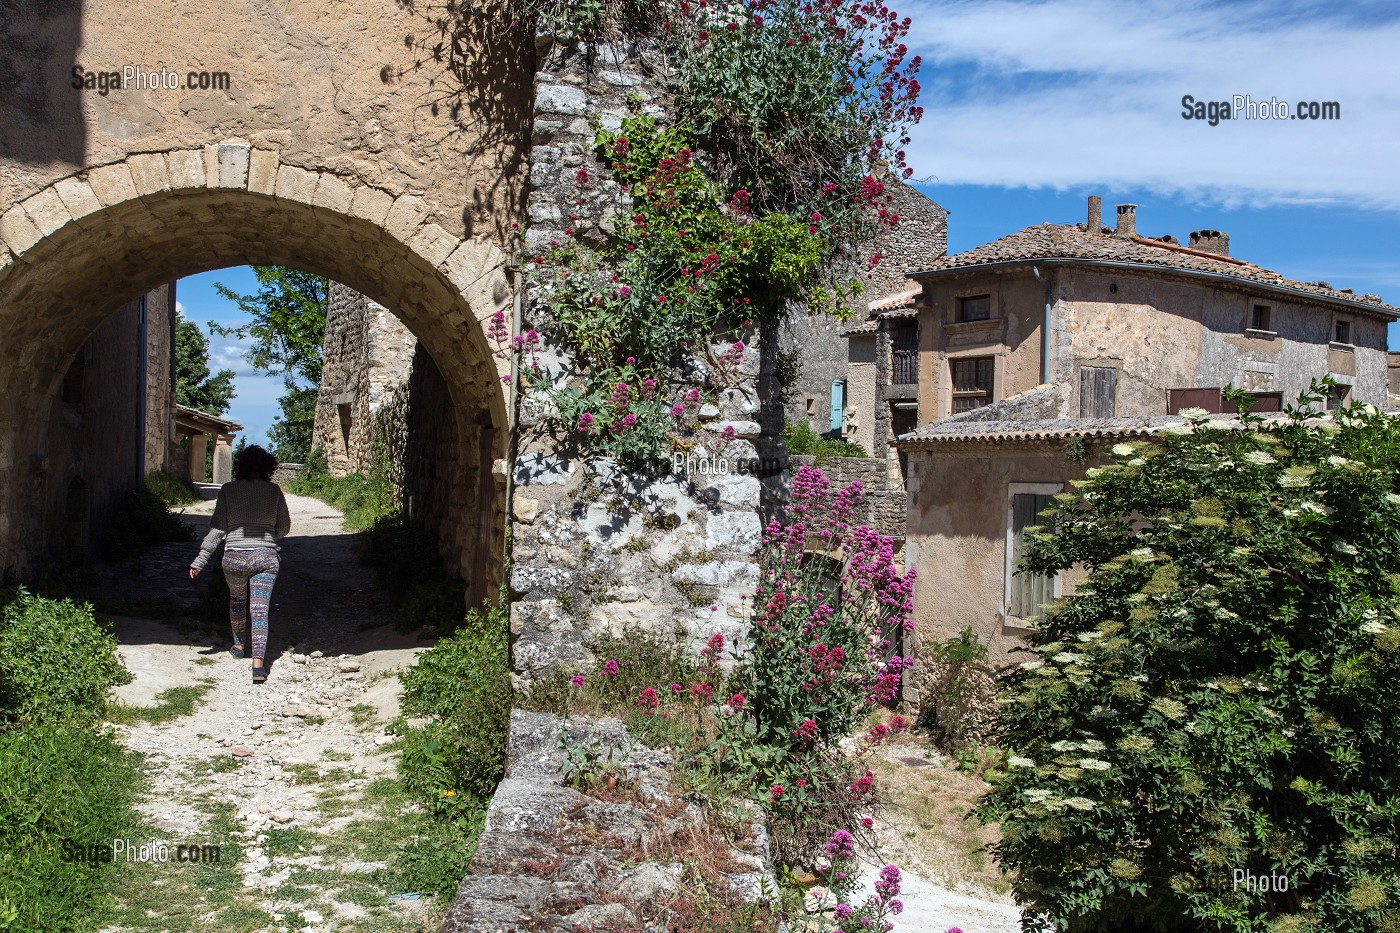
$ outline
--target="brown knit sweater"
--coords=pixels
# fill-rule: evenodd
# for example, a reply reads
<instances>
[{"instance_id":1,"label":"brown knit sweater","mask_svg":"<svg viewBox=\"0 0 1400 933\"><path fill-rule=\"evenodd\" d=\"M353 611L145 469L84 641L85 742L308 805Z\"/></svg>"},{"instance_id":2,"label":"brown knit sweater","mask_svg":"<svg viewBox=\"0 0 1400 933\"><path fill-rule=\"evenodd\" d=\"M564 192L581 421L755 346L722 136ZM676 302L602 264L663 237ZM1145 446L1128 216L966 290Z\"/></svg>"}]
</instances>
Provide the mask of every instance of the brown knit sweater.
<instances>
[{"instance_id":1,"label":"brown knit sweater","mask_svg":"<svg viewBox=\"0 0 1400 933\"><path fill-rule=\"evenodd\" d=\"M191 565L194 569L202 569L222 540L227 549L277 548L277 541L288 535L291 525L287 504L281 488L274 483L257 480L239 480L223 484L219 491L209 530L202 544L200 552Z\"/></svg>"}]
</instances>

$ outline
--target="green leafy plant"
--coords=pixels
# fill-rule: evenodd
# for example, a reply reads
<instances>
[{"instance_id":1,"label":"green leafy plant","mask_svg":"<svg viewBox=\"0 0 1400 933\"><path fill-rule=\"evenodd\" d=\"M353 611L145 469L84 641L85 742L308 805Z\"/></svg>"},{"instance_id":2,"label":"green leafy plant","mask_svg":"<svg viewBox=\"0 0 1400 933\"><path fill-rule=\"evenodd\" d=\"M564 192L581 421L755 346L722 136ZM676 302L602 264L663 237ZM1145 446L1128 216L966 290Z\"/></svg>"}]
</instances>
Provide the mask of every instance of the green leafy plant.
<instances>
[{"instance_id":1,"label":"green leafy plant","mask_svg":"<svg viewBox=\"0 0 1400 933\"><path fill-rule=\"evenodd\" d=\"M1400 916L1400 733L1393 728L1400 710L1400 550L1395 530L1400 519L1400 422L1371 408L1353 406L1320 421L1327 385L1315 385L1282 420L1265 422L1242 411L1238 427L1187 409L1188 425L1119 444L1049 511L1055 533L1037 532L1025 567L1040 574L1082 567L1084 578L1028 635L1030 659L1008 670L999 743L1009 751L1008 770L977 811L983 820L1001 822L1003 839L994 849L1037 929L1277 931L1385 930Z\"/></svg>"},{"instance_id":2,"label":"green leafy plant","mask_svg":"<svg viewBox=\"0 0 1400 933\"><path fill-rule=\"evenodd\" d=\"M174 541L192 540L195 535L192 527L178 516L170 511L162 497L148 485L143 484L129 493L108 523L102 537L104 550L110 553L124 553L134 546L143 547Z\"/></svg>"},{"instance_id":3,"label":"green leafy plant","mask_svg":"<svg viewBox=\"0 0 1400 933\"><path fill-rule=\"evenodd\" d=\"M976 745L985 739L991 727L995 709L995 685L988 662L988 650L969 626L947 640L933 644L927 650L927 661L920 665L919 671L926 697L921 707L921 724L928 728L935 742L945 749L957 751L970 744Z\"/></svg>"},{"instance_id":4,"label":"green leafy plant","mask_svg":"<svg viewBox=\"0 0 1400 933\"><path fill-rule=\"evenodd\" d=\"M144 485L169 508L173 508L191 504L201 501L188 482L164 470L150 472L145 476Z\"/></svg>"},{"instance_id":5,"label":"green leafy plant","mask_svg":"<svg viewBox=\"0 0 1400 933\"><path fill-rule=\"evenodd\" d=\"M502 775L512 696L505 619L499 610L486 613L472 613L458 633L444 639L419 656L415 664L400 675L404 688L402 710L405 717L425 717L429 722L421 734L406 744L400 769L429 805L451 811L474 806L488 799Z\"/></svg>"},{"instance_id":6,"label":"green leafy plant","mask_svg":"<svg viewBox=\"0 0 1400 933\"><path fill-rule=\"evenodd\" d=\"M860 444L842 439L835 439L823 437L815 432L806 421L798 421L787 425L783 428L782 436L789 453L793 455L809 455L821 460L834 457L849 457L868 458L869 454Z\"/></svg>"},{"instance_id":7,"label":"green leafy plant","mask_svg":"<svg viewBox=\"0 0 1400 933\"><path fill-rule=\"evenodd\" d=\"M96 724L105 710L107 689L132 680L117 654L117 644L108 626L96 619L90 605L69 600L39 597L20 587L6 602L0 620L0 717L10 724L63 723L83 726Z\"/></svg>"}]
</instances>

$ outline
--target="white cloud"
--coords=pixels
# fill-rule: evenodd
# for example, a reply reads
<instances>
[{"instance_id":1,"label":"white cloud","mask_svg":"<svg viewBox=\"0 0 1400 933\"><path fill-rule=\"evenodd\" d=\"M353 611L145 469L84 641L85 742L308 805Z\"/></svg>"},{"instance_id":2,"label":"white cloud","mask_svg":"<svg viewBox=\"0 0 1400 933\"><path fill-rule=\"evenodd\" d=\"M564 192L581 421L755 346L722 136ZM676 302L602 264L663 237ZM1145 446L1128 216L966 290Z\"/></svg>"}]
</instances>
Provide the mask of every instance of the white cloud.
<instances>
[{"instance_id":1,"label":"white cloud","mask_svg":"<svg viewBox=\"0 0 1400 933\"><path fill-rule=\"evenodd\" d=\"M250 365L244 355L256 342L250 338L240 338L226 337L216 334L210 334L209 364L211 370L216 372L223 369L232 369L239 378L256 378L266 375Z\"/></svg>"},{"instance_id":2,"label":"white cloud","mask_svg":"<svg viewBox=\"0 0 1400 933\"><path fill-rule=\"evenodd\" d=\"M964 0L936 5L923 0L899 11L914 18L908 45L924 57L924 122L914 130L910 159L916 173L941 183L1064 188L1091 184L1104 190L1145 189L1230 205L1327 203L1400 210L1400 179L1393 169L1400 145L1400 24L1393 11L1366 19L1358 11L1387 8L1363 4L1344 14L1335 7L1256 2L1221 4L1159 0L1129 4L1104 0ZM1341 121L1222 122L1217 126L1182 118L1181 97L1189 93L1199 100L1228 100L1238 93L1265 100L1341 102Z\"/></svg>"}]
</instances>

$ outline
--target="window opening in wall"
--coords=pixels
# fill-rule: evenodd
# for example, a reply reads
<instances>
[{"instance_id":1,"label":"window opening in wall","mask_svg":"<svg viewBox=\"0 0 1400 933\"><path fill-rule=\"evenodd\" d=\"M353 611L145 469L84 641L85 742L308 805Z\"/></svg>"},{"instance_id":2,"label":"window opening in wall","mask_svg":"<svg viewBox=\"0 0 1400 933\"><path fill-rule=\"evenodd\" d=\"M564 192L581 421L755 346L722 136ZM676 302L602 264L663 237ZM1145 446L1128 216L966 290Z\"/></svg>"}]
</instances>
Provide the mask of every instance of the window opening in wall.
<instances>
[{"instance_id":1,"label":"window opening in wall","mask_svg":"<svg viewBox=\"0 0 1400 933\"><path fill-rule=\"evenodd\" d=\"M990 294L962 297L958 299L958 322L969 322L986 320L990 319L991 305L991 298Z\"/></svg>"},{"instance_id":2,"label":"window opening in wall","mask_svg":"<svg viewBox=\"0 0 1400 933\"><path fill-rule=\"evenodd\" d=\"M953 386L952 408L953 414L974 409L990 404L994 397L994 360L991 356L982 358L957 359L951 361L951 371Z\"/></svg>"},{"instance_id":3,"label":"window opening in wall","mask_svg":"<svg viewBox=\"0 0 1400 933\"><path fill-rule=\"evenodd\" d=\"M1347 344L1351 344L1351 324L1350 320L1338 318L1334 322L1334 334L1333 339L1335 343Z\"/></svg>"},{"instance_id":4,"label":"window opening in wall","mask_svg":"<svg viewBox=\"0 0 1400 933\"><path fill-rule=\"evenodd\" d=\"M1118 369L1111 367L1087 367L1080 368L1080 418L1102 419L1116 417L1116 384Z\"/></svg>"},{"instance_id":5,"label":"window opening in wall","mask_svg":"<svg viewBox=\"0 0 1400 933\"><path fill-rule=\"evenodd\" d=\"M1049 527L1049 522L1038 515L1052 505L1052 497L1060 488L1051 485L1019 486L1013 485L1008 522L1006 576L1007 616L1024 623L1033 622L1043 614L1042 606L1052 603L1056 596L1058 576L1020 572L1020 563L1027 550L1027 529L1034 527Z\"/></svg>"},{"instance_id":6,"label":"window opening in wall","mask_svg":"<svg viewBox=\"0 0 1400 933\"><path fill-rule=\"evenodd\" d=\"M349 454L349 439L351 431L351 407L349 403L339 403L337 408L343 452Z\"/></svg>"},{"instance_id":7,"label":"window opening in wall","mask_svg":"<svg viewBox=\"0 0 1400 933\"><path fill-rule=\"evenodd\" d=\"M839 435L843 428L844 422L844 413L846 390L845 380L833 380L831 384L829 428L830 432Z\"/></svg>"},{"instance_id":8,"label":"window opening in wall","mask_svg":"<svg viewBox=\"0 0 1400 933\"><path fill-rule=\"evenodd\" d=\"M901 321L891 329L892 377L892 385L916 385L918 380L919 334L916 321Z\"/></svg>"},{"instance_id":9,"label":"window opening in wall","mask_svg":"<svg viewBox=\"0 0 1400 933\"><path fill-rule=\"evenodd\" d=\"M1326 403L1327 410L1333 410L1341 407L1349 397L1351 386L1343 384L1334 384L1331 388Z\"/></svg>"},{"instance_id":10,"label":"window opening in wall","mask_svg":"<svg viewBox=\"0 0 1400 933\"><path fill-rule=\"evenodd\" d=\"M1270 306L1257 304L1252 307L1250 318L1250 329L1262 331L1271 331L1271 310Z\"/></svg>"}]
</instances>

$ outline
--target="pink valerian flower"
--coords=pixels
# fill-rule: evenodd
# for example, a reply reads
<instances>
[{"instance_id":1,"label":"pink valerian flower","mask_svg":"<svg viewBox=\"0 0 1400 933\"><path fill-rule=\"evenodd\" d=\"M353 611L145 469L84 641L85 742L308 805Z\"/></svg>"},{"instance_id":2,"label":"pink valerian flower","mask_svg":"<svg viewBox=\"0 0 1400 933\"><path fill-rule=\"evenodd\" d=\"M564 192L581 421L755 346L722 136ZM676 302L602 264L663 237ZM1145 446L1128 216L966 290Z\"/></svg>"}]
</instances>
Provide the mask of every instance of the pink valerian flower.
<instances>
[{"instance_id":1,"label":"pink valerian flower","mask_svg":"<svg viewBox=\"0 0 1400 933\"><path fill-rule=\"evenodd\" d=\"M570 679L570 685L574 688L582 688L586 683L586 677L581 674L575 674Z\"/></svg>"},{"instance_id":2,"label":"pink valerian flower","mask_svg":"<svg viewBox=\"0 0 1400 933\"><path fill-rule=\"evenodd\" d=\"M745 696L741 693L736 693L731 696L729 703L730 708L737 712L743 710L746 702ZM802 781L798 781L800 786Z\"/></svg>"},{"instance_id":3,"label":"pink valerian flower","mask_svg":"<svg viewBox=\"0 0 1400 933\"><path fill-rule=\"evenodd\" d=\"M681 684L672 682L669 686L669 688L673 694L679 694L684 689Z\"/></svg>"},{"instance_id":4,"label":"pink valerian flower","mask_svg":"<svg viewBox=\"0 0 1400 933\"><path fill-rule=\"evenodd\" d=\"M698 389L692 387L683 397L684 404L687 409L700 407L700 393Z\"/></svg>"},{"instance_id":5,"label":"pink valerian flower","mask_svg":"<svg viewBox=\"0 0 1400 933\"><path fill-rule=\"evenodd\" d=\"M833 915L839 920L843 921L850 918L853 911L850 905L843 903L836 905L833 911Z\"/></svg>"},{"instance_id":6,"label":"pink valerian flower","mask_svg":"<svg viewBox=\"0 0 1400 933\"><path fill-rule=\"evenodd\" d=\"M892 702L898 694L901 679L899 674L886 672L877 676L868 693L867 700L871 704Z\"/></svg>"},{"instance_id":7,"label":"pink valerian flower","mask_svg":"<svg viewBox=\"0 0 1400 933\"><path fill-rule=\"evenodd\" d=\"M628 412L615 425L616 430L620 433L624 433L636 425L638 419L635 414Z\"/></svg>"},{"instance_id":8,"label":"pink valerian flower","mask_svg":"<svg viewBox=\"0 0 1400 933\"><path fill-rule=\"evenodd\" d=\"M833 832L825 846L824 851L825 857L830 860L846 859L853 858L855 854L854 839L850 832L844 829L838 829Z\"/></svg>"},{"instance_id":9,"label":"pink valerian flower","mask_svg":"<svg viewBox=\"0 0 1400 933\"><path fill-rule=\"evenodd\" d=\"M591 179L589 173L586 168L579 168L575 174L575 182L577 187L585 189L589 188Z\"/></svg>"},{"instance_id":10,"label":"pink valerian flower","mask_svg":"<svg viewBox=\"0 0 1400 933\"><path fill-rule=\"evenodd\" d=\"M603 664L601 672L605 677L611 679L617 676L619 669L618 661L610 659Z\"/></svg>"},{"instance_id":11,"label":"pink valerian flower","mask_svg":"<svg viewBox=\"0 0 1400 933\"><path fill-rule=\"evenodd\" d=\"M621 407L627 406L630 395L630 387L627 382L623 381L618 383L615 387L610 398L611 403L616 406Z\"/></svg>"},{"instance_id":12,"label":"pink valerian flower","mask_svg":"<svg viewBox=\"0 0 1400 933\"><path fill-rule=\"evenodd\" d=\"M817 725L813 719L805 719L801 725L791 731L791 735L801 743L805 744L809 744L816 738L818 730Z\"/></svg>"},{"instance_id":13,"label":"pink valerian flower","mask_svg":"<svg viewBox=\"0 0 1400 933\"><path fill-rule=\"evenodd\" d=\"M862 797L869 793L873 788L875 781L875 774L868 769L863 776L850 784L849 789L853 797L858 798Z\"/></svg>"},{"instance_id":14,"label":"pink valerian flower","mask_svg":"<svg viewBox=\"0 0 1400 933\"><path fill-rule=\"evenodd\" d=\"M674 404L670 410L671 416L676 419L681 419L685 413L685 407L681 404Z\"/></svg>"},{"instance_id":15,"label":"pink valerian flower","mask_svg":"<svg viewBox=\"0 0 1400 933\"><path fill-rule=\"evenodd\" d=\"M776 802L784 795L785 791L783 785L774 785L770 790L769 795L771 801Z\"/></svg>"},{"instance_id":16,"label":"pink valerian flower","mask_svg":"<svg viewBox=\"0 0 1400 933\"><path fill-rule=\"evenodd\" d=\"M708 701L713 696L713 687L709 682L696 683L690 687L690 692L692 696Z\"/></svg>"},{"instance_id":17,"label":"pink valerian flower","mask_svg":"<svg viewBox=\"0 0 1400 933\"><path fill-rule=\"evenodd\" d=\"M639 393L642 399L649 399L655 392L656 388L656 380L649 378L642 381Z\"/></svg>"},{"instance_id":18,"label":"pink valerian flower","mask_svg":"<svg viewBox=\"0 0 1400 933\"><path fill-rule=\"evenodd\" d=\"M585 434L593 433L595 417L589 412L583 412L578 419L578 430Z\"/></svg>"},{"instance_id":19,"label":"pink valerian flower","mask_svg":"<svg viewBox=\"0 0 1400 933\"><path fill-rule=\"evenodd\" d=\"M893 865L886 865L881 871L879 877L874 886L876 893L879 897L887 899L897 896L900 892L901 874L899 869Z\"/></svg>"},{"instance_id":20,"label":"pink valerian flower","mask_svg":"<svg viewBox=\"0 0 1400 933\"><path fill-rule=\"evenodd\" d=\"M659 706L660 701L657 692L654 688L648 687L643 689L640 693L637 701L637 705L644 710L656 710Z\"/></svg>"},{"instance_id":21,"label":"pink valerian flower","mask_svg":"<svg viewBox=\"0 0 1400 933\"><path fill-rule=\"evenodd\" d=\"M715 442L715 446L717 450L722 451L737 438L736 428L732 425L726 425Z\"/></svg>"},{"instance_id":22,"label":"pink valerian flower","mask_svg":"<svg viewBox=\"0 0 1400 933\"><path fill-rule=\"evenodd\" d=\"M632 291L630 287L624 284L618 288L616 294L623 299L630 297Z\"/></svg>"}]
</instances>

